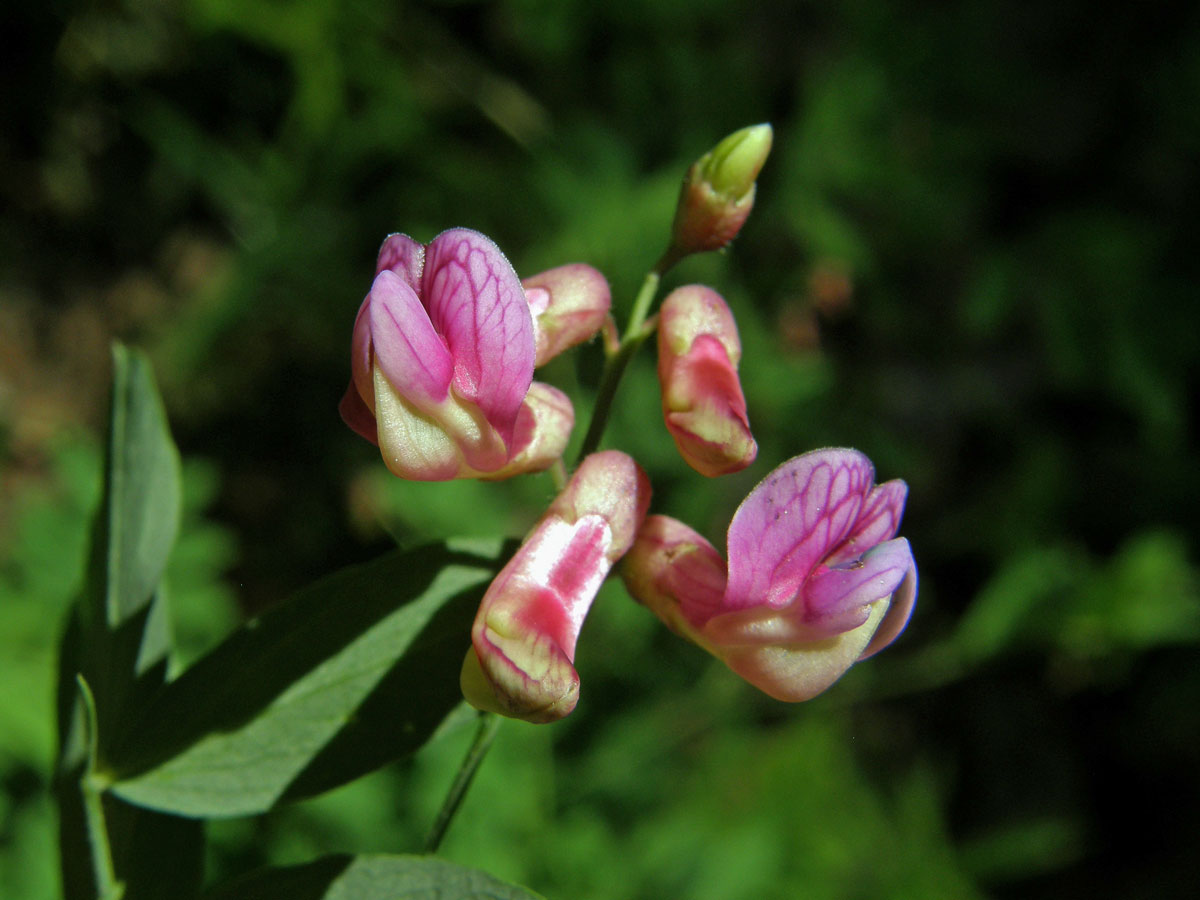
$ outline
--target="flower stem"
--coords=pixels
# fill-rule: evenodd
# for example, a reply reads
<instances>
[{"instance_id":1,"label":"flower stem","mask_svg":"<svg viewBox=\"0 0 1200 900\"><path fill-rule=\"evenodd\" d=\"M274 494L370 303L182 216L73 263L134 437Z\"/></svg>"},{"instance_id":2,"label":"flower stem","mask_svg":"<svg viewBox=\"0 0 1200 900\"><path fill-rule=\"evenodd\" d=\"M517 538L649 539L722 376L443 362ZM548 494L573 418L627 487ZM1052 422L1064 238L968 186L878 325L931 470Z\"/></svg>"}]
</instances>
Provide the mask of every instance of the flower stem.
<instances>
[{"instance_id":1,"label":"flower stem","mask_svg":"<svg viewBox=\"0 0 1200 900\"><path fill-rule=\"evenodd\" d=\"M646 328L646 320L659 286L662 275L677 261L674 255L668 250L647 274L635 299L627 325L615 353L607 358L603 371L591 420L575 464L597 449L606 427L618 386L626 368L640 346L652 332L653 328Z\"/></svg>"},{"instance_id":2,"label":"flower stem","mask_svg":"<svg viewBox=\"0 0 1200 900\"><path fill-rule=\"evenodd\" d=\"M480 765L486 756L500 725L500 717L492 713L480 712L476 735L460 767L426 839L423 850L430 854L436 852Z\"/></svg>"}]
</instances>

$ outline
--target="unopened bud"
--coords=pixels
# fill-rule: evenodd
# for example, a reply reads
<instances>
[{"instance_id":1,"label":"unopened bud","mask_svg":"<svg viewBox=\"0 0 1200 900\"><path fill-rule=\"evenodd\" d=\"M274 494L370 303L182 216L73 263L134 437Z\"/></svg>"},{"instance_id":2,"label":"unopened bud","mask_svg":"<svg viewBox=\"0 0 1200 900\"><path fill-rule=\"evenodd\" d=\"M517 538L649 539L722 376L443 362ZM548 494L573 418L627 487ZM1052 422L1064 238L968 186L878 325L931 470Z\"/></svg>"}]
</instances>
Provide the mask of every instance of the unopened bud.
<instances>
[{"instance_id":1,"label":"unopened bud","mask_svg":"<svg viewBox=\"0 0 1200 900\"><path fill-rule=\"evenodd\" d=\"M677 259L693 253L722 249L737 235L753 207L755 192L755 181L770 151L773 135L770 124L761 124L741 129L725 138L692 165L687 174L680 195L673 224L671 254Z\"/></svg>"},{"instance_id":2,"label":"unopened bud","mask_svg":"<svg viewBox=\"0 0 1200 900\"><path fill-rule=\"evenodd\" d=\"M741 349L734 317L722 297L706 286L690 285L674 290L663 302L658 325L658 366L665 423L686 463L709 478L738 471L749 465L756 458L757 446L748 424L746 404L737 373Z\"/></svg>"},{"instance_id":3,"label":"unopened bud","mask_svg":"<svg viewBox=\"0 0 1200 900\"><path fill-rule=\"evenodd\" d=\"M535 366L540 366L562 352L592 337L603 327L611 305L610 289L604 276L593 267L579 262L557 267L522 280L533 318L536 346Z\"/></svg>"}]
</instances>

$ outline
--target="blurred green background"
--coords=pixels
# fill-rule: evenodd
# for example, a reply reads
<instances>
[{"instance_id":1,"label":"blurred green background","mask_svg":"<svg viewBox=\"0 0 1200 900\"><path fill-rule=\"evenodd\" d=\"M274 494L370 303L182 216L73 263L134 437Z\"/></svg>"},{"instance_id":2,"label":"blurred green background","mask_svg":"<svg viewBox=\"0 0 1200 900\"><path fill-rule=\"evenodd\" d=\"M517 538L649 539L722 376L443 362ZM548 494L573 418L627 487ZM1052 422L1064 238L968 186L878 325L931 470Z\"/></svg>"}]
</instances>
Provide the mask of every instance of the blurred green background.
<instances>
[{"instance_id":1,"label":"blurred green background","mask_svg":"<svg viewBox=\"0 0 1200 900\"><path fill-rule=\"evenodd\" d=\"M400 229L423 241L456 224L492 235L524 276L568 260L588 261L609 275L619 316L663 245L684 167L728 131L769 120L777 138L750 222L728 253L684 262L667 281L714 284L734 306L745 347L743 378L761 455L747 472L710 483L680 463L659 418L651 352L642 355L624 385L606 445L631 451L652 475L656 510L684 518L720 544L729 514L752 485L785 458L821 445L855 445L911 490L905 525L923 580L916 615L900 642L806 706L784 706L759 695L607 585L580 640L581 706L559 726L506 725L443 849L446 855L558 898L1192 898L1200 876L1200 596L1196 570L1200 507L1197 423L1200 256L1188 231L1200 198L1200 19L1193 4L780 2L524 0L520 2L56 0L4 6L0 124L0 895L9 900L52 896L58 891L49 782L54 640L81 571L89 515L97 500L111 338L134 342L151 353L186 466L186 523L169 575L184 665L236 622L322 573L401 543L461 533L523 533L553 491L546 475L498 484L415 485L398 482L334 412L348 377L349 332L382 236ZM335 851L416 849L470 735L459 732L404 763L313 802L211 827L210 879ZM593 346L543 373L571 393L584 420L601 361Z\"/></svg>"}]
</instances>

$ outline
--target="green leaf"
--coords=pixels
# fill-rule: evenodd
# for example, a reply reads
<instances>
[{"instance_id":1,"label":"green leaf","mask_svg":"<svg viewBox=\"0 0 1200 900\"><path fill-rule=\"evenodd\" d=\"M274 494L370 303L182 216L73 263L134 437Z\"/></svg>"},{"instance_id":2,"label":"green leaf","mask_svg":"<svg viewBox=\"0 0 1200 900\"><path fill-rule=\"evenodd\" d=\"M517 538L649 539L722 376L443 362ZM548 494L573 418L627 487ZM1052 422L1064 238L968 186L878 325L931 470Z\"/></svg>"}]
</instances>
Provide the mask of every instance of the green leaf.
<instances>
[{"instance_id":1,"label":"green leaf","mask_svg":"<svg viewBox=\"0 0 1200 900\"><path fill-rule=\"evenodd\" d=\"M128 738L105 759L115 776L114 792L132 803L189 816L216 817L259 814L282 800L312 795L351 780L420 747L461 700L458 677L479 598L511 548L493 541L430 546L386 555L370 563L345 569L319 582L240 629L158 694Z\"/></svg>"},{"instance_id":2,"label":"green leaf","mask_svg":"<svg viewBox=\"0 0 1200 900\"><path fill-rule=\"evenodd\" d=\"M149 363L142 353L113 345L113 387L105 491L93 548L90 599L95 609L112 629L148 606L161 579L177 532L180 512L179 462ZM161 636L154 645L160 649Z\"/></svg>"},{"instance_id":3,"label":"green leaf","mask_svg":"<svg viewBox=\"0 0 1200 900\"><path fill-rule=\"evenodd\" d=\"M353 900L511 900L538 900L539 896L525 889L507 884L483 872L431 857L388 855L327 856L305 865L269 869L246 876L205 896L205 900Z\"/></svg>"},{"instance_id":4,"label":"green leaf","mask_svg":"<svg viewBox=\"0 0 1200 900\"><path fill-rule=\"evenodd\" d=\"M171 646L168 607L160 584L178 528L181 500L179 461L149 363L141 352L113 345L113 384L102 503L95 518L85 592L78 606L76 648L61 647L62 658L74 658L72 671L63 671L65 694L73 697L74 674L83 673L94 691L99 727L99 757L102 762L110 745L119 738L130 713L163 684Z\"/></svg>"},{"instance_id":5,"label":"green leaf","mask_svg":"<svg viewBox=\"0 0 1200 900\"><path fill-rule=\"evenodd\" d=\"M86 590L71 610L59 648L58 722L60 743L55 790L59 810L61 867L64 893L69 898L119 894L149 898L194 896L202 876L204 840L200 823L139 808L103 794L105 751L122 737L124 723L162 686L171 647L167 607L160 583L177 530L180 504L179 462L149 364L140 353L113 346L113 386L103 500L95 518Z\"/></svg>"}]
</instances>

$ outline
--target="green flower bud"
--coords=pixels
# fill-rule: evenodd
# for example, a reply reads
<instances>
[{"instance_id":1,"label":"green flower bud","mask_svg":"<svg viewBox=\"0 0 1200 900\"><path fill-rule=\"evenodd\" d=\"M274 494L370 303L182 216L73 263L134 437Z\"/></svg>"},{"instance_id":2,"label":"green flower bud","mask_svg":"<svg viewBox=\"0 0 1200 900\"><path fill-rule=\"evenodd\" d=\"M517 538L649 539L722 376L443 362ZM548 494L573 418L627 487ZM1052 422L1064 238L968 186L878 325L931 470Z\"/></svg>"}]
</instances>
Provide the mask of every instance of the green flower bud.
<instances>
[{"instance_id":1,"label":"green flower bud","mask_svg":"<svg viewBox=\"0 0 1200 900\"><path fill-rule=\"evenodd\" d=\"M770 151L774 132L768 123L742 129L728 136L691 166L682 186L672 229L672 243L667 255L672 263L690 254L723 248L736 236L752 209L755 195L755 181Z\"/></svg>"}]
</instances>

